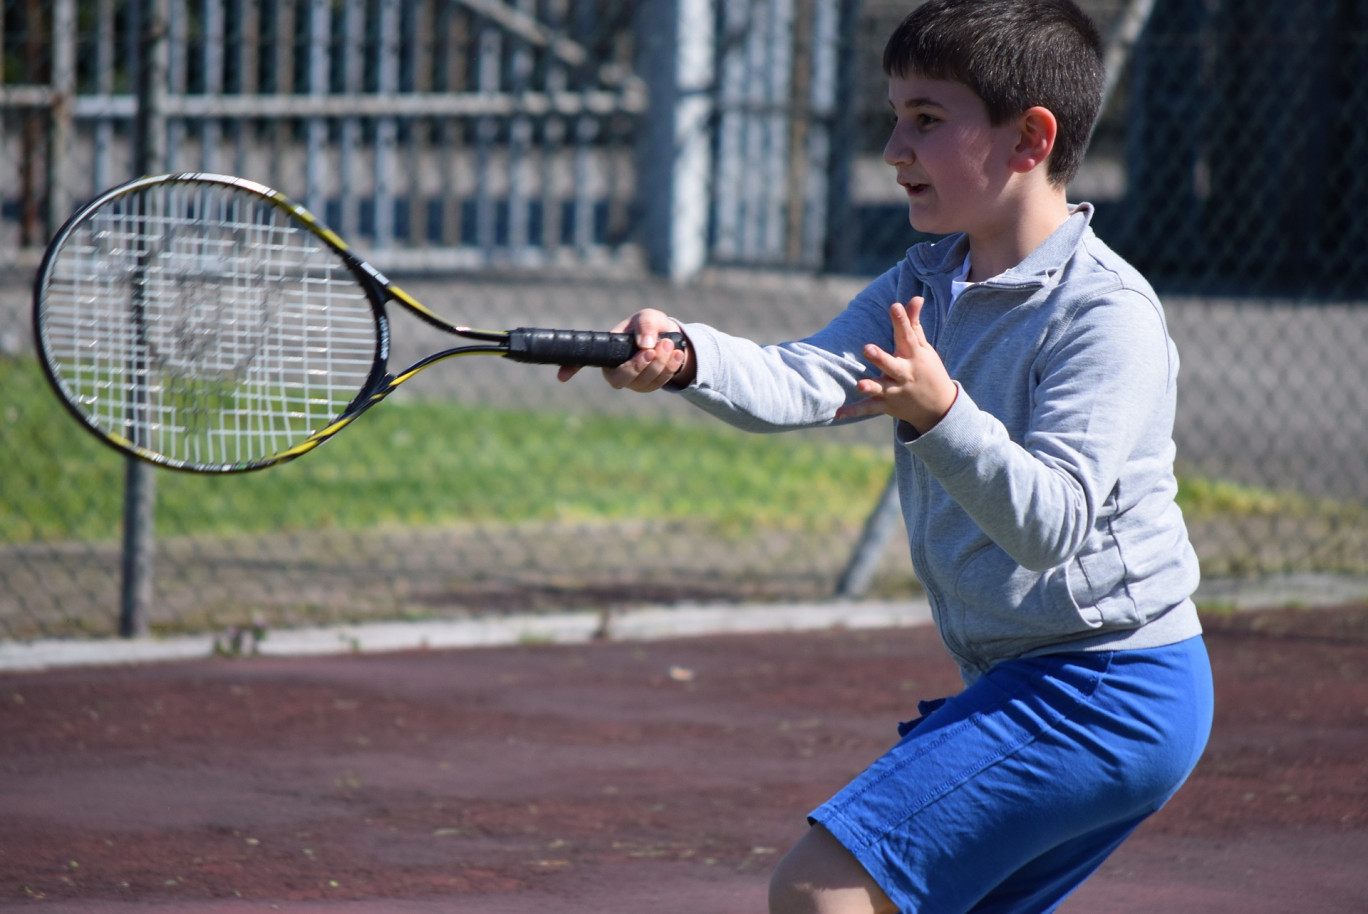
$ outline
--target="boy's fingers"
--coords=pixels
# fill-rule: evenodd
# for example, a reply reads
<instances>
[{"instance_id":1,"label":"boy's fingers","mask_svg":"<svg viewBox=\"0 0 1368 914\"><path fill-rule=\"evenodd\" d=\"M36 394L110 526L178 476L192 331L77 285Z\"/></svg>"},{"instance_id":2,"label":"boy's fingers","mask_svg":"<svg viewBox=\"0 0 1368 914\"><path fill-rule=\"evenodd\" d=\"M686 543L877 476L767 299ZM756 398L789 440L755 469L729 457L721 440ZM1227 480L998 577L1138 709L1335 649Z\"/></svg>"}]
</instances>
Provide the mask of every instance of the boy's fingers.
<instances>
[{"instance_id":1,"label":"boy's fingers","mask_svg":"<svg viewBox=\"0 0 1368 914\"><path fill-rule=\"evenodd\" d=\"M604 368L603 373L610 386L616 389L627 389L637 392L652 392L662 387L673 377L683 359L682 351L676 350L672 341L665 337L659 340L654 348L639 350L630 360L615 368Z\"/></svg>"},{"instance_id":2,"label":"boy's fingers","mask_svg":"<svg viewBox=\"0 0 1368 914\"><path fill-rule=\"evenodd\" d=\"M651 364L657 356L652 348L637 351L629 360L614 368L606 368L602 369L605 378L614 389L638 389L643 374L649 371Z\"/></svg>"},{"instance_id":3,"label":"boy's fingers","mask_svg":"<svg viewBox=\"0 0 1368 914\"><path fill-rule=\"evenodd\" d=\"M665 313L655 309L645 309L613 328L614 332L630 332L635 334L637 346L643 350L655 349L661 338L661 334L678 330L678 324Z\"/></svg>"},{"instance_id":4,"label":"boy's fingers","mask_svg":"<svg viewBox=\"0 0 1368 914\"><path fill-rule=\"evenodd\" d=\"M887 375L898 366L900 360L894 355L886 352L875 344L867 344L864 349L864 355L871 365Z\"/></svg>"},{"instance_id":5,"label":"boy's fingers","mask_svg":"<svg viewBox=\"0 0 1368 914\"><path fill-rule=\"evenodd\" d=\"M609 332L633 334L638 348L634 355L621 365L602 369L602 374L609 384L616 389L626 388L642 391L653 390L663 385L668 378L660 379L664 373L678 370L683 355L672 357L674 343L660 335L677 329L677 324L662 312L646 309L614 325ZM570 381L579 371L581 367L567 365L558 367L557 377L560 382Z\"/></svg>"},{"instance_id":6,"label":"boy's fingers","mask_svg":"<svg viewBox=\"0 0 1368 914\"><path fill-rule=\"evenodd\" d=\"M868 398L849 403L837 409L835 419L859 418L867 416L884 414L886 410L885 405L881 399Z\"/></svg>"},{"instance_id":7,"label":"boy's fingers","mask_svg":"<svg viewBox=\"0 0 1368 914\"><path fill-rule=\"evenodd\" d=\"M916 343L917 339L914 332L913 323L905 307L900 303L894 303L890 307L889 311L893 329L895 344L900 352L906 343Z\"/></svg>"},{"instance_id":8,"label":"boy's fingers","mask_svg":"<svg viewBox=\"0 0 1368 914\"><path fill-rule=\"evenodd\" d=\"M910 323L917 340L923 344L928 344L923 327L919 320L924 304L924 299L920 296L916 296L908 301L907 310Z\"/></svg>"},{"instance_id":9,"label":"boy's fingers","mask_svg":"<svg viewBox=\"0 0 1368 914\"><path fill-rule=\"evenodd\" d=\"M911 298L905 306L900 303L894 303L890 308L890 316L894 326L895 338L903 339L920 344L926 344L927 340L919 319L924 301L921 296Z\"/></svg>"}]
</instances>

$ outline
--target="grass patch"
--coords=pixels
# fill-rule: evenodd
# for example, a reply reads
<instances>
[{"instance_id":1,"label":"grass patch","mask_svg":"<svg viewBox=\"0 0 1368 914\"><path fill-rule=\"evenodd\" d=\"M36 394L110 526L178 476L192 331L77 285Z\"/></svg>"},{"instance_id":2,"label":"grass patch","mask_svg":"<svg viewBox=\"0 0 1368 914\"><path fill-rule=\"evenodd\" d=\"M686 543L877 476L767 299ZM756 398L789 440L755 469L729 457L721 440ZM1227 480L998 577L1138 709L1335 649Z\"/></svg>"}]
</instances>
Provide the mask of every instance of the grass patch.
<instances>
[{"instance_id":1,"label":"grass patch","mask_svg":"<svg viewBox=\"0 0 1368 914\"><path fill-rule=\"evenodd\" d=\"M282 530L443 524L458 521L505 522L636 518L706 518L721 530L742 533L759 528L818 528L860 522L878 495L890 466L885 449L814 441L801 435L755 436L715 425L472 407L442 402L392 401L358 419L356 424L306 457L280 467L232 477L204 477L166 471L156 472L158 531L164 535L230 535ZM0 418L0 451L6 463L0 507L0 543L63 539L110 540L118 537L125 461L72 421L30 361L0 358L0 382L8 396Z\"/></svg>"},{"instance_id":2,"label":"grass patch","mask_svg":"<svg viewBox=\"0 0 1368 914\"><path fill-rule=\"evenodd\" d=\"M824 529L861 523L873 507L890 469L889 455L884 447L837 444L800 434L754 436L714 423L690 423L474 407L442 402L395 400L368 413L336 438L300 460L264 471L224 478L157 471L157 525L161 536L224 536L296 529L365 529L388 526L427 526L467 521L506 523L678 518L709 521L712 529L739 536L767 529ZM110 542L120 535L124 462L69 417L31 360L0 356L0 383L7 396L0 410L0 543L73 539ZM1363 505L1334 502L1208 479L1180 479L1178 500L1189 519L1279 517L1342 523L1364 517Z\"/></svg>"},{"instance_id":3,"label":"grass patch","mask_svg":"<svg viewBox=\"0 0 1368 914\"><path fill-rule=\"evenodd\" d=\"M1329 499L1321 499L1293 492L1282 492L1220 480L1201 478L1180 478L1177 500L1188 519L1201 520L1216 517L1234 517L1238 518L1271 517L1336 520L1364 517L1367 512L1362 504Z\"/></svg>"}]
</instances>

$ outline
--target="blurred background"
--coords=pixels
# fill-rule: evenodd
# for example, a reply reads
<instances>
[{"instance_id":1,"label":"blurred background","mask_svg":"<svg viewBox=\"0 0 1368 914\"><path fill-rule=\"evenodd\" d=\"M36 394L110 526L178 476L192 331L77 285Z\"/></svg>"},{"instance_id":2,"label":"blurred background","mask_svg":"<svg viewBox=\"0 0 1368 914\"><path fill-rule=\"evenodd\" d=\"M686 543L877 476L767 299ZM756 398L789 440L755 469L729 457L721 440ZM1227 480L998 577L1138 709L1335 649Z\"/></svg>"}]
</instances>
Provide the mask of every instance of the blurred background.
<instances>
[{"instance_id":1,"label":"blurred background","mask_svg":"<svg viewBox=\"0 0 1368 914\"><path fill-rule=\"evenodd\" d=\"M307 459L249 476L213 480L131 465L78 428L47 389L33 352L31 286L48 240L74 209L103 189L145 172L211 171L252 177L298 199L413 295L453 320L481 327L605 327L646 305L769 342L813 332L918 238L881 152L887 123L881 43L915 1L843 0L2 0L0 61L0 640L280 627L371 619L417 619L689 601L771 601L916 595L899 525L889 522L889 423L775 436L744 436L707 421L674 397L615 393L589 372L562 386L551 371L481 359L436 366ZM1108 39L1108 102L1071 198L1095 203L1098 234L1147 274L1162 296L1182 358L1177 442L1183 506L1209 582L1312 575L1321 583L1368 572L1368 174L1368 0L1082 0ZM395 319L397 362L439 345L422 325Z\"/></svg>"}]
</instances>

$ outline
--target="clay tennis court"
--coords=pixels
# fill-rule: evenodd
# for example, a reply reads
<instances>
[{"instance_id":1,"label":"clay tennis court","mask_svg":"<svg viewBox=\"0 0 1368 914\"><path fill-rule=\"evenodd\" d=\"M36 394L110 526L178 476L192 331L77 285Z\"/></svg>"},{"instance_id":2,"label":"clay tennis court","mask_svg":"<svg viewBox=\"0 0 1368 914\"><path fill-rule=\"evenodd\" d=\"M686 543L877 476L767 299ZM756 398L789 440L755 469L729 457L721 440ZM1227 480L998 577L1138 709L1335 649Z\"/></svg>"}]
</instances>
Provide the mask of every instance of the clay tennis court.
<instances>
[{"instance_id":1,"label":"clay tennis court","mask_svg":"<svg viewBox=\"0 0 1368 914\"><path fill-rule=\"evenodd\" d=\"M51 912L135 911L550 912L763 912L768 871L804 826L803 815L884 748L918 699L953 691L959 683L931 628L698 637L680 640L289 658L221 659L0 675L0 906ZM1172 804L1148 823L1061 909L1075 914L1357 912L1368 910L1368 606L1206 615L1218 689L1214 738L1200 767Z\"/></svg>"}]
</instances>

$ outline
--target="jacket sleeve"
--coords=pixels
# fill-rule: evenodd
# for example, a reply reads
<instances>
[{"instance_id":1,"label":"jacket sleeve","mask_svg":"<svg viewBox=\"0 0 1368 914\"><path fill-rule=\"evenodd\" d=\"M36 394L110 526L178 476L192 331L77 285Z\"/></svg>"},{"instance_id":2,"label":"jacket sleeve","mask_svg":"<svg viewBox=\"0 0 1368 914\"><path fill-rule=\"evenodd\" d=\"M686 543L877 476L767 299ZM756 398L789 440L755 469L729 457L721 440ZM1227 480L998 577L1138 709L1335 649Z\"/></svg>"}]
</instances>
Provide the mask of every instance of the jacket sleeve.
<instances>
[{"instance_id":1,"label":"jacket sleeve","mask_svg":"<svg viewBox=\"0 0 1368 914\"><path fill-rule=\"evenodd\" d=\"M694 381L681 395L713 416L745 430L765 432L833 424L836 409L859 396L854 384L874 373L862 354L863 345L872 342L891 347L891 326L886 312L897 291L897 268L872 282L822 330L804 340L768 345L729 335L703 324L683 325L696 354L697 373Z\"/></svg>"},{"instance_id":2,"label":"jacket sleeve","mask_svg":"<svg viewBox=\"0 0 1368 914\"><path fill-rule=\"evenodd\" d=\"M1057 340L1035 359L1029 426L1015 440L1000 420L978 406L963 388L951 411L924 436L900 435L902 441L983 531L1021 566L1042 572L1075 557L1101 517L1125 509L1124 499L1144 497L1144 492L1121 491L1120 480L1171 480L1173 415L1176 402L1177 360L1158 303L1138 291L1122 289L1082 306Z\"/></svg>"}]
</instances>

